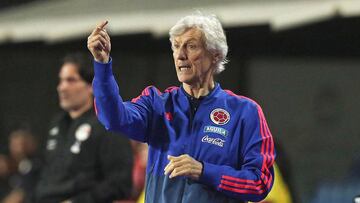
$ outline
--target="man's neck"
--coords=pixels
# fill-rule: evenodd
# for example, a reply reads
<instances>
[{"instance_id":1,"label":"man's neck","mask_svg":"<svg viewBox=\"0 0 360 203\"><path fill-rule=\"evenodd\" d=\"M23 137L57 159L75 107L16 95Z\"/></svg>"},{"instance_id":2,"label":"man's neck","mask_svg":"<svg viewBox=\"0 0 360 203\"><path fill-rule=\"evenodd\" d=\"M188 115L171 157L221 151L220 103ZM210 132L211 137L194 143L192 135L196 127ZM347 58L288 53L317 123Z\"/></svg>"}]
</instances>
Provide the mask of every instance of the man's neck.
<instances>
[{"instance_id":1,"label":"man's neck","mask_svg":"<svg viewBox=\"0 0 360 203\"><path fill-rule=\"evenodd\" d=\"M193 86L183 83L184 90L190 95L193 97L198 98L208 95L215 86L215 82L213 81L210 82L203 85Z\"/></svg>"},{"instance_id":2,"label":"man's neck","mask_svg":"<svg viewBox=\"0 0 360 203\"><path fill-rule=\"evenodd\" d=\"M72 119L75 119L79 117L84 113L90 109L91 107L92 109L92 102L88 102L87 104L79 108L79 109L68 111L69 114Z\"/></svg>"}]
</instances>

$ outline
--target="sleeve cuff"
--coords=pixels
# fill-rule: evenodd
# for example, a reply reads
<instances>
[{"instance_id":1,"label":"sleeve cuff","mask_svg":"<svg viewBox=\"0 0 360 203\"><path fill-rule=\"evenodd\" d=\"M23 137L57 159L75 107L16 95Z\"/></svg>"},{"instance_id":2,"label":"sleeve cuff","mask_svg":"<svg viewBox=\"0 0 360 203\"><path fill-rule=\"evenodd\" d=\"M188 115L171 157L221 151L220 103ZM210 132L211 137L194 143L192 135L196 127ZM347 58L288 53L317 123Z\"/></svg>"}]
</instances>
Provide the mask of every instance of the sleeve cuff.
<instances>
[{"instance_id":1,"label":"sleeve cuff","mask_svg":"<svg viewBox=\"0 0 360 203\"><path fill-rule=\"evenodd\" d=\"M203 169L202 174L199 179L200 182L210 186L212 186L216 188L220 183L220 179L219 175L221 172L220 170L219 172L219 167L216 167L216 165L205 162L202 162L203 166Z\"/></svg>"},{"instance_id":2,"label":"sleeve cuff","mask_svg":"<svg viewBox=\"0 0 360 203\"><path fill-rule=\"evenodd\" d=\"M104 63L98 62L94 60L93 62L94 66L94 70L95 78L98 80L102 81L106 81L112 77L113 76L112 67L112 59L111 56L108 63Z\"/></svg>"}]
</instances>

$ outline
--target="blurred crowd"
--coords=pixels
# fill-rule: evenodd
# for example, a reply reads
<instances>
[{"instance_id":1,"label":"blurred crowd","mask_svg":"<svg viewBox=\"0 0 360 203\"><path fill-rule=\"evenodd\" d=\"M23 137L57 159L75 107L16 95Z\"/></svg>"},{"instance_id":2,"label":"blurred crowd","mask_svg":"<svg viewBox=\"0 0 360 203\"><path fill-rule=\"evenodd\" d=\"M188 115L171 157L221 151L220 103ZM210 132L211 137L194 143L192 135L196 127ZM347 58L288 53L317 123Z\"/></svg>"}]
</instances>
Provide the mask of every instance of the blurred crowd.
<instances>
[{"instance_id":1,"label":"blurred crowd","mask_svg":"<svg viewBox=\"0 0 360 203\"><path fill-rule=\"evenodd\" d=\"M42 165L42 163L37 150L38 148L38 142L29 130L25 129L16 129L10 133L8 141L8 154L0 154L0 196L3 203L18 203L22 202L26 203L31 202L34 188L37 182Z\"/></svg>"}]
</instances>

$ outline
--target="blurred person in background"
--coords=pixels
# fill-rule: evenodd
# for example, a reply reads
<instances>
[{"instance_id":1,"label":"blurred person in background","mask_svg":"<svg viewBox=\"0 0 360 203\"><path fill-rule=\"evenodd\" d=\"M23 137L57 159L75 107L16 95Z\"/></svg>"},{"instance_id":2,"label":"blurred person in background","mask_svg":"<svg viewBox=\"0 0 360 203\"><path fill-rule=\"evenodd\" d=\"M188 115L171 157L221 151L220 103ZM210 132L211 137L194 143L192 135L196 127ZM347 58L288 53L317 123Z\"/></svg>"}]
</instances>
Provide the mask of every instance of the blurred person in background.
<instances>
[{"instance_id":1,"label":"blurred person in background","mask_svg":"<svg viewBox=\"0 0 360 203\"><path fill-rule=\"evenodd\" d=\"M99 123L93 109L93 100L91 83L93 78L93 72L87 56L80 53L75 53L65 57L59 72L59 82L57 88L59 99L59 104L63 111L51 122L47 139L45 153L45 162L39 182L36 188L36 203L105 203L120 199L126 199L130 198L131 190L132 153L130 143L128 139L106 131L103 126Z\"/></svg>"},{"instance_id":2,"label":"blurred person in background","mask_svg":"<svg viewBox=\"0 0 360 203\"><path fill-rule=\"evenodd\" d=\"M11 190L8 180L10 173L10 166L8 158L5 154L0 154L0 202Z\"/></svg>"},{"instance_id":3,"label":"blurred person in background","mask_svg":"<svg viewBox=\"0 0 360 203\"><path fill-rule=\"evenodd\" d=\"M215 75L223 71L228 48L225 35L221 24L215 16L198 13L181 18L170 30L170 38L176 72L181 86L169 88L162 93L153 86L145 88L141 95L130 102L124 102L119 94L119 88L112 73L112 60L110 56L111 47L110 38L105 28L107 21L102 22L96 27L88 38L88 47L94 58L94 65L95 75L93 83L96 105L99 119L108 130L123 132L129 137L138 141L145 142L149 145L145 201L151 203L187 202L210 203L226 202L230 203L263 200L271 190L274 178L273 164L275 157L273 139L260 106L252 100L245 97L239 96L228 90L223 90L214 79Z\"/></svg>"},{"instance_id":4,"label":"blurred person in background","mask_svg":"<svg viewBox=\"0 0 360 203\"><path fill-rule=\"evenodd\" d=\"M132 190L131 199L127 200L117 201L113 203L144 203L145 182L146 176L146 169L148 152L148 148L146 144L137 141L131 140L131 145L132 147L134 160L132 174L132 181L133 185Z\"/></svg>"},{"instance_id":5,"label":"blurred person in background","mask_svg":"<svg viewBox=\"0 0 360 203\"><path fill-rule=\"evenodd\" d=\"M146 144L132 140L131 142L133 147L134 154L134 158L133 179L133 196L135 200L140 203L144 202L144 193L145 185L146 169L148 153L148 148Z\"/></svg>"},{"instance_id":6,"label":"blurred person in background","mask_svg":"<svg viewBox=\"0 0 360 203\"><path fill-rule=\"evenodd\" d=\"M3 203L31 203L33 200L34 190L34 186L36 185L39 175L41 169L42 163L37 153L37 141L29 129L23 128L19 128L11 132L9 136L9 154L10 164L12 169L10 173L9 180L9 184L11 188L11 191L6 197L3 201Z\"/></svg>"}]
</instances>

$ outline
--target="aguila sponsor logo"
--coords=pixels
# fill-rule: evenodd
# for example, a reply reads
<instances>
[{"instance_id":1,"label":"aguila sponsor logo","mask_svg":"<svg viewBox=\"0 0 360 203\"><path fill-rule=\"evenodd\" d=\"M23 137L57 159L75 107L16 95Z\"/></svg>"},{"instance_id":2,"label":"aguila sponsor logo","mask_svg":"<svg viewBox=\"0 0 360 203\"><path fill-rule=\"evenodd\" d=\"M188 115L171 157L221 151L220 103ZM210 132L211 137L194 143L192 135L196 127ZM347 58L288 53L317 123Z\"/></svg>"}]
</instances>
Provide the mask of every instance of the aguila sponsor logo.
<instances>
[{"instance_id":1,"label":"aguila sponsor logo","mask_svg":"<svg viewBox=\"0 0 360 203\"><path fill-rule=\"evenodd\" d=\"M216 108L218 109L215 109L211 112L210 117L212 121L213 122L218 125L224 125L229 122L230 118L230 114L225 110L220 108Z\"/></svg>"},{"instance_id":2,"label":"aguila sponsor logo","mask_svg":"<svg viewBox=\"0 0 360 203\"><path fill-rule=\"evenodd\" d=\"M219 147L223 147L225 142L226 141L219 138L212 138L207 135L205 135L202 139L201 141L205 143L207 143L219 146Z\"/></svg>"},{"instance_id":3,"label":"aguila sponsor logo","mask_svg":"<svg viewBox=\"0 0 360 203\"><path fill-rule=\"evenodd\" d=\"M206 133L210 132L211 133L216 133L221 135L225 137L227 137L228 131L225 129L220 127L210 126L205 126L204 128L204 132Z\"/></svg>"}]
</instances>

